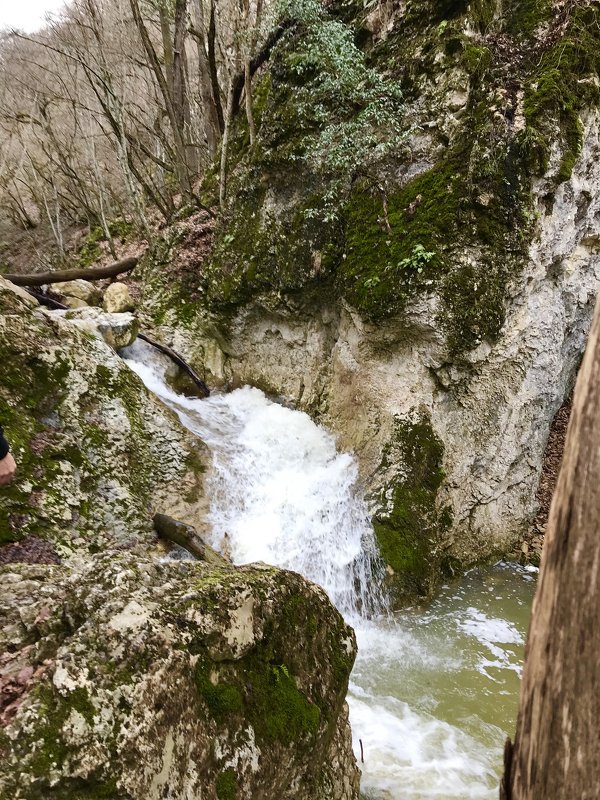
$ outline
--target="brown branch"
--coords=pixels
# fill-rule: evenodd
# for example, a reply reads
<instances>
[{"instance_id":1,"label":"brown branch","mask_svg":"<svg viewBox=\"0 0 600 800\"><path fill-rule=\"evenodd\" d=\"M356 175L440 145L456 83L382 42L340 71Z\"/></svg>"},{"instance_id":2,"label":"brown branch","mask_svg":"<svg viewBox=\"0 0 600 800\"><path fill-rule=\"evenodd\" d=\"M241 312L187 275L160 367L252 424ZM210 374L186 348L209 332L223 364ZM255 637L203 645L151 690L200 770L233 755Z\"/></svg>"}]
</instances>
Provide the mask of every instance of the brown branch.
<instances>
[{"instance_id":1,"label":"brown branch","mask_svg":"<svg viewBox=\"0 0 600 800\"><path fill-rule=\"evenodd\" d=\"M122 273L131 271L138 264L138 258L130 257L104 267L87 268L18 275L14 274L3 274L3 278L19 286L39 286L47 284L64 282L78 279L95 280L113 277Z\"/></svg>"},{"instance_id":2,"label":"brown branch","mask_svg":"<svg viewBox=\"0 0 600 800\"><path fill-rule=\"evenodd\" d=\"M250 77L253 77L258 70L269 58L274 48L283 37L285 33L296 25L298 21L291 19L283 20L283 21L270 32L262 48L250 62L249 67ZM245 72L241 70L233 79L233 114L238 112L241 95L245 84Z\"/></svg>"},{"instance_id":3,"label":"brown branch","mask_svg":"<svg viewBox=\"0 0 600 800\"><path fill-rule=\"evenodd\" d=\"M188 551L196 558L218 566L231 566L230 562L205 543L198 534L194 527L164 514L156 513L153 518L154 528L159 538L176 544Z\"/></svg>"},{"instance_id":4,"label":"brown branch","mask_svg":"<svg viewBox=\"0 0 600 800\"><path fill-rule=\"evenodd\" d=\"M143 333L139 333L138 337L151 345L166 355L189 376L202 392L204 397L210 396L210 391L204 382L193 369L178 353L167 346L155 340Z\"/></svg>"},{"instance_id":5,"label":"brown branch","mask_svg":"<svg viewBox=\"0 0 600 800\"><path fill-rule=\"evenodd\" d=\"M196 558L200 560L204 560L206 551L204 543L197 533L194 527L164 514L156 513L153 518L154 528L159 537L174 543L182 547L189 552Z\"/></svg>"}]
</instances>

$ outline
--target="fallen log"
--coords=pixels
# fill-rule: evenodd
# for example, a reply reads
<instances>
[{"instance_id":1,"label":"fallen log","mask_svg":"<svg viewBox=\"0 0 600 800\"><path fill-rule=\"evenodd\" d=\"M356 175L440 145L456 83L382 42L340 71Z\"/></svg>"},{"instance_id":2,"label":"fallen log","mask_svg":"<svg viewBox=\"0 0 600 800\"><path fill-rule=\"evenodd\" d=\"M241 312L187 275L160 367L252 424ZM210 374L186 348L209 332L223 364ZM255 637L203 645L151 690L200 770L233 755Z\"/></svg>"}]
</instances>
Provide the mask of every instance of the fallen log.
<instances>
[{"instance_id":1,"label":"fallen log","mask_svg":"<svg viewBox=\"0 0 600 800\"><path fill-rule=\"evenodd\" d=\"M228 561L203 542L194 527L164 514L156 513L153 518L154 528L159 538L178 545L198 559L216 565L229 565Z\"/></svg>"},{"instance_id":2,"label":"fallen log","mask_svg":"<svg viewBox=\"0 0 600 800\"><path fill-rule=\"evenodd\" d=\"M139 332L138 337L157 349L168 357L181 369L185 372L201 391L203 397L209 397L210 391L205 383L193 369L178 353L167 346L153 339L146 334ZM46 307L56 310L68 310L68 306L42 293L28 288L28 293Z\"/></svg>"},{"instance_id":3,"label":"fallen log","mask_svg":"<svg viewBox=\"0 0 600 800\"><path fill-rule=\"evenodd\" d=\"M79 279L96 280L113 277L132 270L138 264L138 258L130 257L114 263L108 266L54 271L41 273L20 275L14 274L2 274L3 278L19 286L41 286L46 284L66 282Z\"/></svg>"}]
</instances>

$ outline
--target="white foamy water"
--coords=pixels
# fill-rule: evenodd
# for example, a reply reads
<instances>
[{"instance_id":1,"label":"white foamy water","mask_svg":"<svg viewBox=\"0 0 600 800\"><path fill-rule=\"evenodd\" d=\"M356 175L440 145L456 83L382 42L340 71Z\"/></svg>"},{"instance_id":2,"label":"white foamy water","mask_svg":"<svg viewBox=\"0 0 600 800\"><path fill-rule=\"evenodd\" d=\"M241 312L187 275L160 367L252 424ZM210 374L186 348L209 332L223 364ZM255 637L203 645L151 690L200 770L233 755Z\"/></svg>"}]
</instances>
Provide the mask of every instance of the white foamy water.
<instances>
[{"instance_id":1,"label":"white foamy water","mask_svg":"<svg viewBox=\"0 0 600 800\"><path fill-rule=\"evenodd\" d=\"M125 353L130 366L156 395L177 412L184 425L209 445L214 460L207 485L211 500L212 546L227 551L235 563L262 561L299 572L322 586L356 631L359 649L348 696L355 751L363 772L361 787L365 798L376 800L448 800L452 798L495 799L504 737L515 719L522 646L533 579L527 573L500 566L489 574L472 573L457 587L448 587L429 609L393 615L382 613L385 606L380 591L382 575L366 506L357 483L357 467L353 456L337 451L334 437L302 413L281 406L250 386L204 400L180 396L165 386L163 365L150 348L139 343Z\"/></svg>"}]
</instances>

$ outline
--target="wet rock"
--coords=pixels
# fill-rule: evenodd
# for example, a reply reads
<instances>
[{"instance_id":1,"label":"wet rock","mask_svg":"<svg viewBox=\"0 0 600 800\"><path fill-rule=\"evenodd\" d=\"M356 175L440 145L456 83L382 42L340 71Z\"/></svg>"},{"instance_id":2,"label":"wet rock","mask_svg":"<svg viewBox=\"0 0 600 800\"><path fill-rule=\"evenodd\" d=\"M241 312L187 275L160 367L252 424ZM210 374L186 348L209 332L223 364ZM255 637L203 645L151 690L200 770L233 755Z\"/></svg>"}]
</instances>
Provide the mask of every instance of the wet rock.
<instances>
[{"instance_id":1,"label":"wet rock","mask_svg":"<svg viewBox=\"0 0 600 800\"><path fill-rule=\"evenodd\" d=\"M132 313L107 313L95 308L82 308L66 312L65 316L83 329L100 335L108 345L115 349L120 349L131 345L137 337L139 329L137 318Z\"/></svg>"}]
</instances>

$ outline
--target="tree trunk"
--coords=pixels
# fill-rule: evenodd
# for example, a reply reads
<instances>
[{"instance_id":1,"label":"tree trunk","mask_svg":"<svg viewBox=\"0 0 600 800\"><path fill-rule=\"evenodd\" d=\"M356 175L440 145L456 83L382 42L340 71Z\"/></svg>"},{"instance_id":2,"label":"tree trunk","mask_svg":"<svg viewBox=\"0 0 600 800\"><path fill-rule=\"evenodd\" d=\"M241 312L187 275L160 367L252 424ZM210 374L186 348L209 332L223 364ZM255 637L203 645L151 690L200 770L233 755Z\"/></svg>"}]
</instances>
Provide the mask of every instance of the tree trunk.
<instances>
[{"instance_id":1,"label":"tree trunk","mask_svg":"<svg viewBox=\"0 0 600 800\"><path fill-rule=\"evenodd\" d=\"M130 271L138 264L138 258L130 257L104 267L88 268L65 270L31 274L2 274L3 278L19 286L39 286L52 283L64 282L78 279L95 280L113 277L119 274Z\"/></svg>"},{"instance_id":2,"label":"tree trunk","mask_svg":"<svg viewBox=\"0 0 600 800\"><path fill-rule=\"evenodd\" d=\"M528 640L514 748L507 742L504 774L500 791L501 800L594 800L600 797L600 628L598 620L600 604L600 305L599 299L584 359L579 373L561 469L551 508Z\"/></svg>"},{"instance_id":3,"label":"tree trunk","mask_svg":"<svg viewBox=\"0 0 600 800\"><path fill-rule=\"evenodd\" d=\"M176 110L176 105L172 96L159 59L143 19L139 5L138 0L129 0L134 22L138 31L145 52L148 59L149 68L154 75L163 100L172 131L176 156L176 171L180 188L184 196L189 199L193 197L192 183L188 168L187 157L187 150L185 140L185 131L182 126ZM187 7L186 0L177 1Z\"/></svg>"},{"instance_id":4,"label":"tree trunk","mask_svg":"<svg viewBox=\"0 0 600 800\"><path fill-rule=\"evenodd\" d=\"M208 58L211 82L213 95L220 133L222 135L224 131L224 119L221 100L221 96L216 59L216 24L214 0L211 0L210 7L209 25L208 34Z\"/></svg>"},{"instance_id":5,"label":"tree trunk","mask_svg":"<svg viewBox=\"0 0 600 800\"><path fill-rule=\"evenodd\" d=\"M233 110L234 88L233 80L231 80L229 87L227 101L225 124L221 147L220 175L219 186L219 202L221 210L224 210L227 194L227 162L229 142L230 131L233 118Z\"/></svg>"},{"instance_id":6,"label":"tree trunk","mask_svg":"<svg viewBox=\"0 0 600 800\"><path fill-rule=\"evenodd\" d=\"M204 116L204 127L210 159L212 160L216 154L218 146L218 142L222 132L212 86L211 71L208 54L207 38L205 34L205 27L203 7L203 0L198 0L195 5L197 25L189 30L197 41L199 88Z\"/></svg>"}]
</instances>

